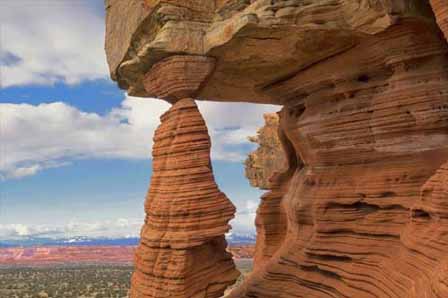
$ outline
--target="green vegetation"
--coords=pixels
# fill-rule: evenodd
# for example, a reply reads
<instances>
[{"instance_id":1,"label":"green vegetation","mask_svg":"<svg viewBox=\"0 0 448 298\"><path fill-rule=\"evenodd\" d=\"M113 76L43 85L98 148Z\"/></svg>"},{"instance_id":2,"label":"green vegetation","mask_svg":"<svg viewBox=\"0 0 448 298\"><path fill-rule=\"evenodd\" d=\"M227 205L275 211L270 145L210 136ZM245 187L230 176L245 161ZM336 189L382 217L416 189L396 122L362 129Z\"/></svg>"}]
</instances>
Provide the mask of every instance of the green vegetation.
<instances>
[{"instance_id":1,"label":"green vegetation","mask_svg":"<svg viewBox=\"0 0 448 298\"><path fill-rule=\"evenodd\" d=\"M12 268L0 270L0 297L5 298L111 298L118 298L127 297L130 284L130 279L133 268L132 266L86 266L66 267L24 268Z\"/></svg>"},{"instance_id":2,"label":"green vegetation","mask_svg":"<svg viewBox=\"0 0 448 298\"><path fill-rule=\"evenodd\" d=\"M128 296L131 275L133 270L133 266L105 265L79 265L77 266L68 266L21 268L12 268L0 269L0 298L123 298ZM237 260L236 264L242 275L236 284L232 288L242 283L244 279L252 270L252 260Z\"/></svg>"}]
</instances>

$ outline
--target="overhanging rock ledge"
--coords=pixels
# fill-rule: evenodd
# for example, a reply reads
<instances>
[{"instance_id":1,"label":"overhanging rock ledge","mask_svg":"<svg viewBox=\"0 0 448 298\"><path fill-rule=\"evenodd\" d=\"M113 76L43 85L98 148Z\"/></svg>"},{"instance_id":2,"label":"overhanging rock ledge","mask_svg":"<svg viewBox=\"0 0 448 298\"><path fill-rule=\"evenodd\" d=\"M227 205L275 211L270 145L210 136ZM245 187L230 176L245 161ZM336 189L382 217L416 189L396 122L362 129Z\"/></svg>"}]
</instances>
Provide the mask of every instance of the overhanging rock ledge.
<instances>
[{"instance_id":1,"label":"overhanging rock ledge","mask_svg":"<svg viewBox=\"0 0 448 298\"><path fill-rule=\"evenodd\" d=\"M230 294L230 298L387 298L448 298L448 191L447 186L448 142L448 47L443 33L447 34L448 4L443 1L407 0L318 0L314 1L298 0L107 0L106 50L112 78L131 95L160 98L173 103L172 114L179 116L178 105L191 105L177 121L163 123L163 136L184 136L182 129L199 121L191 99L279 104L279 136L286 158L285 168L272 177L268 192L263 198L257 217L258 232L255 271L245 283ZM209 235L188 222L194 222L193 213L182 213L166 199L159 204L147 204L147 227L157 226L159 234L175 235L179 229L190 235ZM226 274L207 266L220 286L195 289L191 292L181 292L177 297L194 298L216 297L225 285L235 278L231 261L222 254L209 260L222 260ZM152 264L142 262L133 281L132 297L165 297L161 290L167 287L168 281L163 278L149 281L140 277L138 272L154 268ZM211 226L213 236L223 233L233 212L224 203L215 205L223 207ZM146 276L179 272L169 258L157 257L161 265ZM174 244L162 237L153 243L178 249L177 244L188 243L173 236ZM211 243L224 248L223 242L207 242L195 259L209 256ZM186 167L159 177L174 179L189 174ZM202 151L197 170L209 169L209 155ZM186 279L203 280L205 269L196 274L182 271ZM163 185L166 192L178 191L171 182ZM158 254L149 251L144 257L149 260ZM194 236L190 243L203 243ZM146 233L150 239L158 233Z\"/></svg>"}]
</instances>

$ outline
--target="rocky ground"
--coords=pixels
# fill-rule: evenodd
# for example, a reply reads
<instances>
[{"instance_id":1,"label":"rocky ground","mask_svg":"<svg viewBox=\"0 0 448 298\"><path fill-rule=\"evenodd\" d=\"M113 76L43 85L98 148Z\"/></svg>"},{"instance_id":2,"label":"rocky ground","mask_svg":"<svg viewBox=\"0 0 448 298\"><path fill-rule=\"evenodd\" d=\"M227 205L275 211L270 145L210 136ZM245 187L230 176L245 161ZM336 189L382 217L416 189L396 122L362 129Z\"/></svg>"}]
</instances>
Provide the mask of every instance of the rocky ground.
<instances>
[{"instance_id":1,"label":"rocky ground","mask_svg":"<svg viewBox=\"0 0 448 298\"><path fill-rule=\"evenodd\" d=\"M253 268L253 259L239 259L235 261L237 268L241 273L240 277L235 284L231 286L226 290L225 294L232 292L230 291L242 284L245 278L252 272Z\"/></svg>"},{"instance_id":2,"label":"rocky ground","mask_svg":"<svg viewBox=\"0 0 448 298\"><path fill-rule=\"evenodd\" d=\"M74 298L118 298L127 297L130 285L131 275L133 271L133 262L135 246L75 246L73 247L45 247L11 248L0 249L0 298L63 298L67 297ZM253 245L236 245L229 248L234 256L236 264L242 275L235 285L239 285L252 270L252 259L255 249Z\"/></svg>"},{"instance_id":3,"label":"rocky ground","mask_svg":"<svg viewBox=\"0 0 448 298\"><path fill-rule=\"evenodd\" d=\"M127 297L130 284L130 278L133 270L133 266L119 265L59 265L55 266L35 267L20 267L0 269L0 297L5 298L66 298L118 298ZM235 286L241 283L244 279L252 270L252 259L237 259L236 264L242 275Z\"/></svg>"},{"instance_id":4,"label":"rocky ground","mask_svg":"<svg viewBox=\"0 0 448 298\"><path fill-rule=\"evenodd\" d=\"M13 268L0 270L0 297L5 298L61 298L65 297L76 298L99 298L112 297L116 298L127 297L130 284L130 279L133 268L132 266L106 265L101 266L85 265L79 265L77 266L60 266L37 268Z\"/></svg>"}]
</instances>

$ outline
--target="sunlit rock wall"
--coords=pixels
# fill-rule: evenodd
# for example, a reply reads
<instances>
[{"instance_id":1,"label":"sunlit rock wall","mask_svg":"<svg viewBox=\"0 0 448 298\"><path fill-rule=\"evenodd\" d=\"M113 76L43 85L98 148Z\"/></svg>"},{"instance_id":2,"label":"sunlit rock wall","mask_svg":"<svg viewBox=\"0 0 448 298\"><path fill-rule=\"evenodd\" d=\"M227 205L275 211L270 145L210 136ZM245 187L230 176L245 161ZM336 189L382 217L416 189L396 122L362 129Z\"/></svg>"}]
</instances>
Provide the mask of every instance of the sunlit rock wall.
<instances>
[{"instance_id":1,"label":"sunlit rock wall","mask_svg":"<svg viewBox=\"0 0 448 298\"><path fill-rule=\"evenodd\" d=\"M147 75L172 56L195 56L213 60L213 69L191 69L183 76L192 80L199 74L205 73L193 96L201 100L240 101L281 105L279 136L287 159L285 170L273 176L268 193L262 197L256 220L258 235L254 274L239 288L232 292L229 297L362 298L436 298L447 297L448 239L444 201L448 201L446 186L446 165L448 158L448 72L447 44L438 25L444 30L446 5L443 1L396 0L392 1L331 0L247 1L141 1L136 17L145 16L136 28L123 35L123 28L133 28L134 20L127 22L132 12L119 10L123 0L109 0L108 5L108 26L106 44L113 79L132 94L147 97L153 96L172 101L171 97L160 91L155 92ZM154 205L149 212L158 212ZM118 39L124 44L114 46Z\"/></svg>"},{"instance_id":2,"label":"sunlit rock wall","mask_svg":"<svg viewBox=\"0 0 448 298\"><path fill-rule=\"evenodd\" d=\"M256 136L249 137L250 142L257 144L257 149L249 154L248 158L245 161L245 174L252 186L267 190L270 189L271 184L270 179L276 172L281 172L286 167L286 158L278 135L279 125L279 116L275 113L264 114L265 125L259 129Z\"/></svg>"},{"instance_id":3,"label":"sunlit rock wall","mask_svg":"<svg viewBox=\"0 0 448 298\"><path fill-rule=\"evenodd\" d=\"M219 298L227 287L235 282L239 275L233 262L231 254L226 251L227 244L224 235L231 227L227 224L234 216L235 208L225 195L219 190L214 180L210 159L210 140L205 123L194 101L190 99L183 99L174 104L161 118L161 124L155 133L153 152L153 172L145 206L146 215L145 224L141 233L141 241L136 253L135 265L136 270L132 278L131 297L159 297L180 298L184 297Z\"/></svg>"}]
</instances>

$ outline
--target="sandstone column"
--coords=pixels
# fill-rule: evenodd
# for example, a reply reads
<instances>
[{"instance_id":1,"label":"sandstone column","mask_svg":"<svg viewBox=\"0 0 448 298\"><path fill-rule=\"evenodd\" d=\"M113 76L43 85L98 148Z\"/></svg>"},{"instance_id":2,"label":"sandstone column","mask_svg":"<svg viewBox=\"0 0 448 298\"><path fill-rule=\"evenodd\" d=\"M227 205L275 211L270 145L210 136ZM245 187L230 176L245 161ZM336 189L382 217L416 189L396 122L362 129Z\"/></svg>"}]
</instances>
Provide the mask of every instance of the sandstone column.
<instances>
[{"instance_id":1,"label":"sandstone column","mask_svg":"<svg viewBox=\"0 0 448 298\"><path fill-rule=\"evenodd\" d=\"M153 174L145 205L146 216L145 223L141 233L141 242L136 253L136 268L132 280L131 297L210 298L220 298L227 287L235 282L239 275L233 262L231 254L226 251L227 244L224 235L230 228L228 222L234 217L235 207L219 189L214 180L210 158L211 144L206 125L192 97L213 69L213 59L201 57L177 56L165 60L154 66L145 78L145 87L150 93L167 100L174 105L161 118L161 124L155 132L153 151Z\"/></svg>"},{"instance_id":2,"label":"sandstone column","mask_svg":"<svg viewBox=\"0 0 448 298\"><path fill-rule=\"evenodd\" d=\"M257 234L256 249L254 259L254 269L255 271L264 266L277 251L283 243L287 229L287 220L285 211L282 205L282 199L286 193L287 189L287 184L297 166L295 153L288 142L279 124L279 117L277 113L264 114L265 124L257 133L257 136L248 139L260 146L249 155L245 162L245 168L246 176L252 186L269 191L262 196L260 204L257 210L256 222Z\"/></svg>"}]
</instances>

